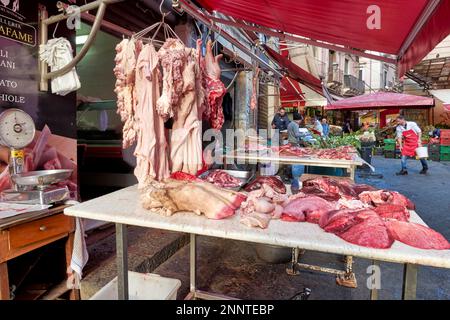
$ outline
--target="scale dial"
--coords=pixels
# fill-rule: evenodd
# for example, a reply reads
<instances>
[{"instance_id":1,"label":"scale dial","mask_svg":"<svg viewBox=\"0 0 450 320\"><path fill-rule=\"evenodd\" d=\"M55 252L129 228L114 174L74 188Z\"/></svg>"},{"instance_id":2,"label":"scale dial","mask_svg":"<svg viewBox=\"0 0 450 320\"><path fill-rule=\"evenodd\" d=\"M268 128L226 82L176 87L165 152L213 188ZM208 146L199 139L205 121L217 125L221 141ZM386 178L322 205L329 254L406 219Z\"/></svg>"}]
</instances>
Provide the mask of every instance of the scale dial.
<instances>
[{"instance_id":1,"label":"scale dial","mask_svg":"<svg viewBox=\"0 0 450 320\"><path fill-rule=\"evenodd\" d=\"M23 111L22 110L13 108L14 109L9 109L0 114L0 144L4 145L10 148L16 149L20 149L24 148L32 142L35 134L35 127L34 122L30 115Z\"/></svg>"}]
</instances>

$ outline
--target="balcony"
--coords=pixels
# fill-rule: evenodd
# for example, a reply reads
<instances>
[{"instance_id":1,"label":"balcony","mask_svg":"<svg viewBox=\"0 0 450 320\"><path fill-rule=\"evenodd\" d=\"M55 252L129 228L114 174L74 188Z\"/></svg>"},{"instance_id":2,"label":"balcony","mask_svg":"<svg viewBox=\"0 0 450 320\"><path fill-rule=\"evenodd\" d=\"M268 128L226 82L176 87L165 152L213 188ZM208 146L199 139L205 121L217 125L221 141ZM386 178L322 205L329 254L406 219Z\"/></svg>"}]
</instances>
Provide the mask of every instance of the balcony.
<instances>
[{"instance_id":1,"label":"balcony","mask_svg":"<svg viewBox=\"0 0 450 320\"><path fill-rule=\"evenodd\" d=\"M343 94L345 96L351 96L360 95L364 93L365 91L365 82L362 80L352 75L344 75L344 79Z\"/></svg>"}]
</instances>

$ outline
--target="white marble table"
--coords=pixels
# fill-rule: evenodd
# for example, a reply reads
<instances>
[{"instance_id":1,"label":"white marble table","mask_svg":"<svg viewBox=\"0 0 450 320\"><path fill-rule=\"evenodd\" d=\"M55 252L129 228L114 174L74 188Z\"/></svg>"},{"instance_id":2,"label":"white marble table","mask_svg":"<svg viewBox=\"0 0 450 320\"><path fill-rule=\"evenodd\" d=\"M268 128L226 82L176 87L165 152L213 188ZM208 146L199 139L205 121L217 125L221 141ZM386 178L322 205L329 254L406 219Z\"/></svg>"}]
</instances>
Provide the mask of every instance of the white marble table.
<instances>
[{"instance_id":1,"label":"white marble table","mask_svg":"<svg viewBox=\"0 0 450 320\"><path fill-rule=\"evenodd\" d=\"M450 250L425 250L417 249L396 241L390 249L373 249L351 244L330 233L326 233L317 225L309 223L298 223L273 220L267 229L249 228L239 223L239 217L235 216L222 220L211 220L190 212L177 213L170 217L163 216L143 209L139 203L137 187L133 186L112 193L65 209L65 214L72 216L116 223L119 266L119 271L123 273L126 269L126 230L124 226L131 225L182 232L191 234L191 252L193 256L191 260L191 289L195 291L195 235L211 236L215 237L267 244L358 257L380 261L384 261L405 264L405 298L415 298L415 292L417 265L446 268L450 268ZM415 212L411 210L411 221L425 224ZM200 293L197 297L201 297Z\"/></svg>"}]
</instances>

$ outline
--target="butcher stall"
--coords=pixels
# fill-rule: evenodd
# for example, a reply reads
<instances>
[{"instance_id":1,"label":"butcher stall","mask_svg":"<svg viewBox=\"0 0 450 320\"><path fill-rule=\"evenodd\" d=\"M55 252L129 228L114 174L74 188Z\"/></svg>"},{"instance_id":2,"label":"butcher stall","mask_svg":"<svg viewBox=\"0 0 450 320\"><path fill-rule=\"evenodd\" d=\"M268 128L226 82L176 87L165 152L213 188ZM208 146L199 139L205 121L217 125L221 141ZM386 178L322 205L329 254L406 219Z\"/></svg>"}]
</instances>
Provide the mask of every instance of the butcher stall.
<instances>
[{"instance_id":1,"label":"butcher stall","mask_svg":"<svg viewBox=\"0 0 450 320\"><path fill-rule=\"evenodd\" d=\"M332 233L325 231L342 227L330 221L327 227L324 221L325 230L319 224L304 222L291 222L278 219L271 221L266 229L248 227L242 224L242 217L234 215L226 219L216 220L208 219L204 216L182 210L171 216L163 215L157 212L150 212L142 207L140 203L140 193L135 185L76 206L65 209L65 214L76 217L87 218L116 223L117 262L118 278L118 299L128 299L127 225L132 225L181 232L190 234L190 290L189 299L221 299L228 298L216 293L203 292L196 288L196 237L200 235L228 239L232 239L293 248L293 261L290 267L292 273L297 272L299 250L308 250L371 259L376 266L377 261L386 261L404 265L403 290L403 299L415 299L417 286L417 272L420 266L428 266L440 268L450 268L450 244L442 237L436 236L435 249L420 249L413 246L420 245L413 239L407 240L407 233L413 231L428 233L432 229L427 228L424 222L414 210L409 210L407 214L409 222L393 220L391 228L397 231L400 241L387 240L388 249L384 243L386 236L375 217L368 219L371 223L367 227L374 230L373 237L377 238L382 243L372 243L372 248L348 242ZM371 298L376 299L379 291L374 287L371 291ZM361 230L346 238L351 241L356 239ZM361 224L357 224L352 228L360 228ZM345 276L345 270L341 274ZM197 195L193 189L192 193ZM205 206L212 204L208 202ZM438 250L444 248L448 250Z\"/></svg>"}]
</instances>

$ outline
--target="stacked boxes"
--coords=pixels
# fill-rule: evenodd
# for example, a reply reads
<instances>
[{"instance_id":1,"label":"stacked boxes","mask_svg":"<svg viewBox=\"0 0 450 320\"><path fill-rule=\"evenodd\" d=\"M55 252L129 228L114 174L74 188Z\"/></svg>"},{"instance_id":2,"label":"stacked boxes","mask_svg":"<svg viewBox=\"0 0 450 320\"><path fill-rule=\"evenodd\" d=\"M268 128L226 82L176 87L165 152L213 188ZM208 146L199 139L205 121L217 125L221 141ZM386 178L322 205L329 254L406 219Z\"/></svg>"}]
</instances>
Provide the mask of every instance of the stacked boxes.
<instances>
[{"instance_id":1,"label":"stacked boxes","mask_svg":"<svg viewBox=\"0 0 450 320\"><path fill-rule=\"evenodd\" d=\"M385 158L395 158L396 144L395 140L393 139L384 139L384 152Z\"/></svg>"},{"instance_id":2,"label":"stacked boxes","mask_svg":"<svg viewBox=\"0 0 450 320\"><path fill-rule=\"evenodd\" d=\"M443 161L450 161L450 146L445 146L441 145L440 150L440 160Z\"/></svg>"},{"instance_id":3,"label":"stacked boxes","mask_svg":"<svg viewBox=\"0 0 450 320\"><path fill-rule=\"evenodd\" d=\"M428 159L434 161L439 161L440 159L440 145L438 144L428 144L428 151L429 155Z\"/></svg>"},{"instance_id":4,"label":"stacked boxes","mask_svg":"<svg viewBox=\"0 0 450 320\"><path fill-rule=\"evenodd\" d=\"M443 146L450 146L450 129L441 129L440 144Z\"/></svg>"}]
</instances>

